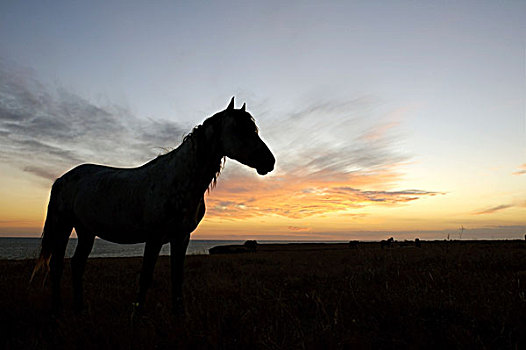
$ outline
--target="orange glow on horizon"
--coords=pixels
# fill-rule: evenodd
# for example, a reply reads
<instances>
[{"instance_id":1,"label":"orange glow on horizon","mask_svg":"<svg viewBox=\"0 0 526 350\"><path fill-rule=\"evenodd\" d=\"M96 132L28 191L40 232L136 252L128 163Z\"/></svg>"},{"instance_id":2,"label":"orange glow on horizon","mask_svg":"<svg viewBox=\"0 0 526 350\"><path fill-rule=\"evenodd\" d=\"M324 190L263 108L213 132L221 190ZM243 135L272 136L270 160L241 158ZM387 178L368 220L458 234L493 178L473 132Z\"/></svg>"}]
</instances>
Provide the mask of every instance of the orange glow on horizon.
<instances>
[{"instance_id":1,"label":"orange glow on horizon","mask_svg":"<svg viewBox=\"0 0 526 350\"><path fill-rule=\"evenodd\" d=\"M404 182L400 166L394 165L373 171L356 171L343 174L324 171L307 174L298 169L284 174L278 168L277 173L263 178L251 170L235 171L220 177L217 187L206 195L207 211L203 221L192 235L192 239L231 239L310 240L382 239L386 232L406 232L409 239L413 234L407 232L455 230L462 224L468 228L514 225L518 227L524 224L524 214L526 205L524 201L484 205L476 198L464 198L455 194L411 189L399 185ZM30 186L30 180L11 177L10 186L3 187L1 193L4 200L0 202L0 234L7 236L39 236L42 231L51 186ZM519 237L525 234L518 231L512 234Z\"/></svg>"},{"instance_id":2,"label":"orange glow on horizon","mask_svg":"<svg viewBox=\"0 0 526 350\"><path fill-rule=\"evenodd\" d=\"M303 219L314 216L325 216L333 214L360 216L359 210L371 206L394 206L398 204L411 202L423 197L435 196L442 193L410 189L400 190L390 190L400 178L395 166L372 172L351 172L344 174L335 174L326 171L303 175L299 171L290 173L261 178L249 173L237 174L226 179L219 181L216 189L206 197L207 207L207 215L211 218L217 217L233 220L244 219L256 216L281 217L292 219Z\"/></svg>"}]
</instances>

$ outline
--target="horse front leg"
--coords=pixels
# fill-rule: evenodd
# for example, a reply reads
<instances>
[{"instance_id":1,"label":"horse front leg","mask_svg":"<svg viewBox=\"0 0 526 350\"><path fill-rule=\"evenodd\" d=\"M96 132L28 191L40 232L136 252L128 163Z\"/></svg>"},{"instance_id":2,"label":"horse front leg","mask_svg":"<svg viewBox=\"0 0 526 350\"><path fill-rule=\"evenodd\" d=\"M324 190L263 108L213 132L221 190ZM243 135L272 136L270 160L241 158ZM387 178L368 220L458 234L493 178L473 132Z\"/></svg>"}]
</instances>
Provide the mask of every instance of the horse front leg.
<instances>
[{"instance_id":1,"label":"horse front leg","mask_svg":"<svg viewBox=\"0 0 526 350\"><path fill-rule=\"evenodd\" d=\"M176 239L170 240L170 250L171 272L172 294L172 312L176 315L184 315L185 311L184 309L183 292L184 264L187 248L190 238L190 234L184 236L184 240Z\"/></svg>"},{"instance_id":2,"label":"horse front leg","mask_svg":"<svg viewBox=\"0 0 526 350\"><path fill-rule=\"evenodd\" d=\"M143 309L147 291L151 284L153 277L153 273L154 269L162 244L161 242L153 241L146 241L145 248L141 273L140 276L139 289L136 301L133 305L134 306L133 311L132 318L138 313L142 312Z\"/></svg>"}]
</instances>

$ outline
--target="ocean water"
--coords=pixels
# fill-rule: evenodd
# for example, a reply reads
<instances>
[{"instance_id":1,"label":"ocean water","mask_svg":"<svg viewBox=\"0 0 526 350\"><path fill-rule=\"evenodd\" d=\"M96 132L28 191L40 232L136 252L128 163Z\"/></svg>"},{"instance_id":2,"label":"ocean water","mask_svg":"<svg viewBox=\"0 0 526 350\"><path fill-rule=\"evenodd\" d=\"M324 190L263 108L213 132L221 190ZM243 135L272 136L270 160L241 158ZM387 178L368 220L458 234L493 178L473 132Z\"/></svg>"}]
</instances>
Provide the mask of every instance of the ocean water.
<instances>
[{"instance_id":1,"label":"ocean water","mask_svg":"<svg viewBox=\"0 0 526 350\"><path fill-rule=\"evenodd\" d=\"M29 259L38 257L40 250L40 238L8 238L0 237L0 259ZM144 251L144 243L138 244L117 244L100 239L96 239L90 257L127 257L142 256ZM198 254L208 254L211 247L222 245L241 244L245 241L237 241L231 240L227 241L215 240L191 240L187 251L187 255ZM68 244L66 251L66 256L70 258L73 254L77 244L77 238L70 238ZM161 255L169 255L169 244L165 244L161 250Z\"/></svg>"}]
</instances>

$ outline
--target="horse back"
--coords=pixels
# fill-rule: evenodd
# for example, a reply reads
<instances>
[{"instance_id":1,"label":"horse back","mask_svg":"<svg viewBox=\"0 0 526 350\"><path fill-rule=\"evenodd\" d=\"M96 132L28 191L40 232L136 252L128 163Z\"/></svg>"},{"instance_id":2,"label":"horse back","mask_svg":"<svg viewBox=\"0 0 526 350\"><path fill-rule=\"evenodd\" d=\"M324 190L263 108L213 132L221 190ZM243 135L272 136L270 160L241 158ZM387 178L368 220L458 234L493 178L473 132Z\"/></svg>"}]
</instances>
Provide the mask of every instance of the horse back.
<instances>
[{"instance_id":1,"label":"horse back","mask_svg":"<svg viewBox=\"0 0 526 350\"><path fill-rule=\"evenodd\" d=\"M80 226L88 229L101 238L120 243L133 243L146 241L148 236L157 233L163 237L163 241L169 241L170 235L180 233L188 234L196 228L204 215L205 207L203 194L192 198L185 197L183 188L186 184L181 179L179 189L177 184L162 182L165 177L160 169L144 168L115 168L91 164L83 164L71 170L58 179L55 184L58 194L69 217L74 217L74 227Z\"/></svg>"},{"instance_id":2,"label":"horse back","mask_svg":"<svg viewBox=\"0 0 526 350\"><path fill-rule=\"evenodd\" d=\"M140 234L134 234L133 231L140 231L144 225L143 221L145 184L140 178L140 174L133 169L122 169L90 164L83 164L66 173L55 182L53 191L59 192L54 196L60 198L63 210L72 218L75 227L79 226L91 231L95 234L103 237L109 233L118 230L126 230L132 236L140 236ZM132 238L135 242L138 237Z\"/></svg>"}]
</instances>

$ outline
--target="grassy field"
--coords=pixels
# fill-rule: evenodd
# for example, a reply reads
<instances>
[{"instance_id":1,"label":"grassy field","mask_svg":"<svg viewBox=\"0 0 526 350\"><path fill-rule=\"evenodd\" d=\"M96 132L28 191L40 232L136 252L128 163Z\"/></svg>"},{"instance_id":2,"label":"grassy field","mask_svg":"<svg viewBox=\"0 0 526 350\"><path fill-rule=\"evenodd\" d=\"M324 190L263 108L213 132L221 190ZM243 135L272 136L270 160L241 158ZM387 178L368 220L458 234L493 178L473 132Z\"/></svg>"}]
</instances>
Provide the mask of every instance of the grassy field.
<instances>
[{"instance_id":1,"label":"grassy field","mask_svg":"<svg viewBox=\"0 0 526 350\"><path fill-rule=\"evenodd\" d=\"M49 287L27 286L34 261L0 261L0 348L52 348L268 348L272 349L331 348L421 348L428 346L435 348L526 348L526 241L495 242L452 242L422 242L422 247L396 246L382 249L379 243L364 243L352 248L344 244L322 245L259 246L256 253L188 257L186 263L186 318L174 319L170 312L169 263L167 257L161 257L156 268L153 285L148 295L145 314L139 322L130 323L131 308L138 282L141 258L117 258L89 259L85 276L85 291L87 307L82 315L72 313L71 276L68 263L63 281L64 313L59 319L49 316Z\"/></svg>"}]
</instances>

